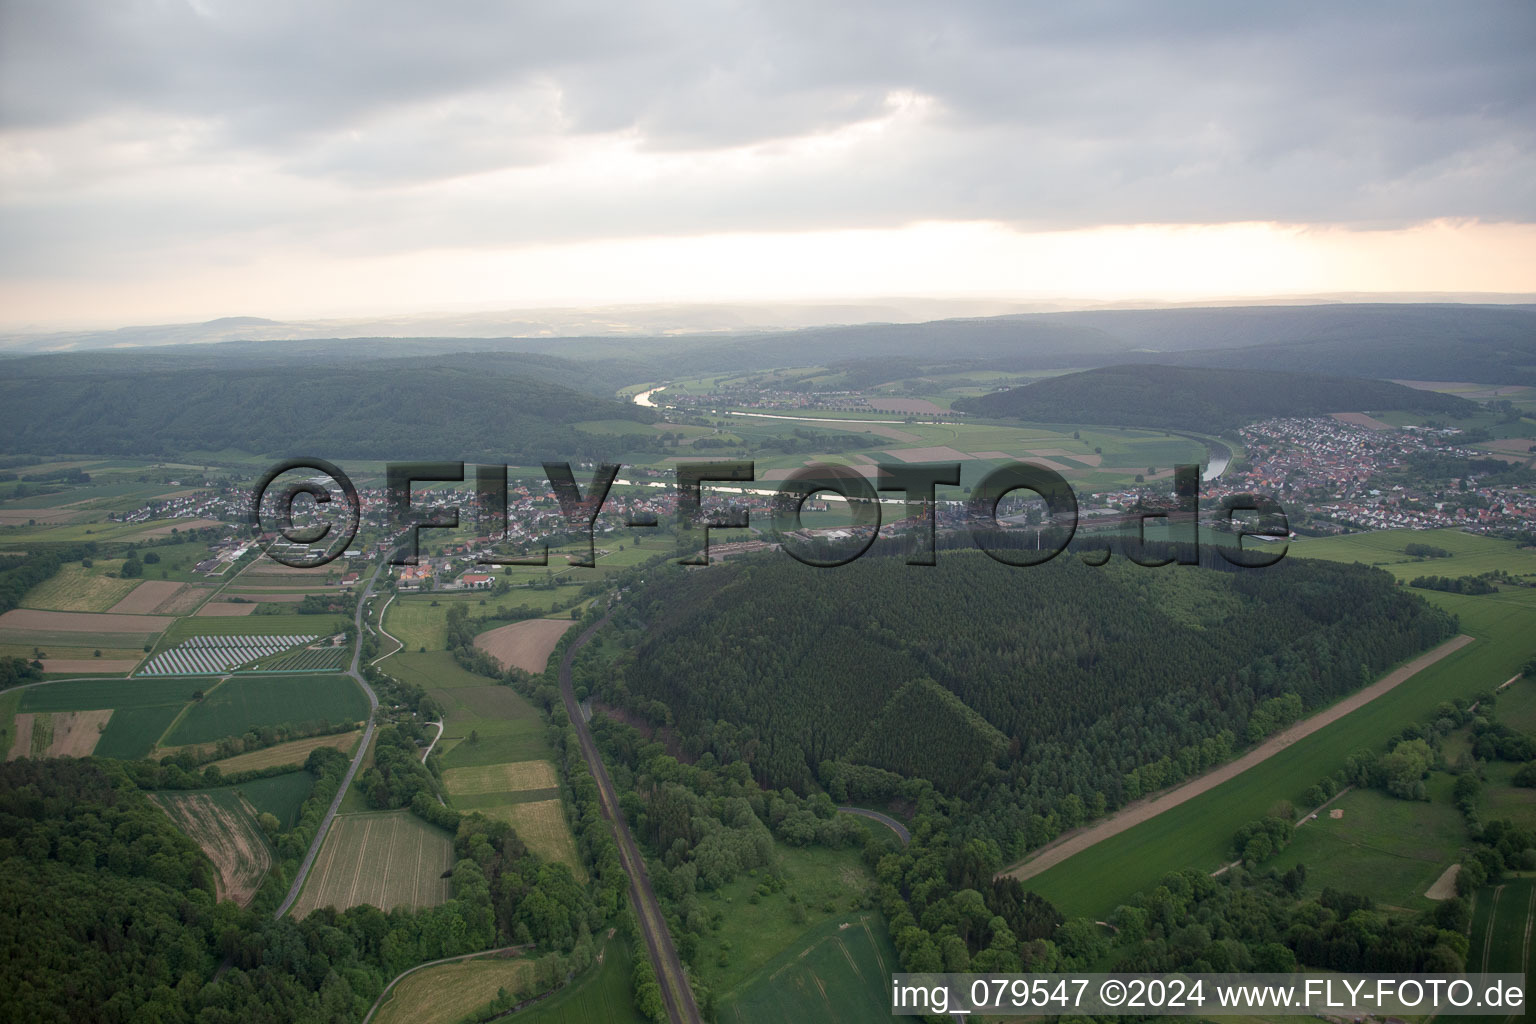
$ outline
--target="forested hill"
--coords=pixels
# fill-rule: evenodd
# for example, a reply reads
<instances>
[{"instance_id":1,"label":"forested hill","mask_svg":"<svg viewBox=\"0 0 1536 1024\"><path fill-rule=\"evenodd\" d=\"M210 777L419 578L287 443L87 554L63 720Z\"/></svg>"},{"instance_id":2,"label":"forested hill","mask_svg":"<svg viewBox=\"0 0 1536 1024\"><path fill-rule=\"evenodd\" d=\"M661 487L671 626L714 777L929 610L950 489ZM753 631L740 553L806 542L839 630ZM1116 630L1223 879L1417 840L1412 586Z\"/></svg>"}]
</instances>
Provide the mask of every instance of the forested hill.
<instances>
[{"instance_id":1,"label":"forested hill","mask_svg":"<svg viewBox=\"0 0 1536 1024\"><path fill-rule=\"evenodd\" d=\"M621 621L642 634L613 697L655 718L669 716L691 742L725 760L746 757L763 780L774 786L829 783L843 761L929 781L1005 817L991 834L1023 836L1033 816L1054 813L1071 793L1078 811L1111 808L1232 756L1234 751L1364 684L1394 664L1454 633L1450 617L1400 588L1381 570L1301 559L1264 569L1224 572L1187 565L1148 569L1118 559L1094 569L1069 554L1039 567L1013 569L972 550L943 553L936 568L908 567L901 558L869 555L839 569L812 569L778 553L689 572L676 570L624 602Z\"/></svg>"},{"instance_id":2,"label":"forested hill","mask_svg":"<svg viewBox=\"0 0 1536 1024\"><path fill-rule=\"evenodd\" d=\"M1041 380L1028 385L957 402L955 408L978 415L1046 423L1090 423L1187 429L1214 433L1264 419L1282 416L1312 416L1345 411L1390 410L1462 415L1476 411L1476 404L1455 396L1411 388L1388 381L1291 373L1269 370L1243 370L1147 365L1110 366Z\"/></svg>"},{"instance_id":3,"label":"forested hill","mask_svg":"<svg viewBox=\"0 0 1536 1024\"><path fill-rule=\"evenodd\" d=\"M633 420L639 435L657 415L649 410L584 393L534 374L519 371L517 359L461 360L381 360L352 367L336 365L282 365L226 370L209 368L90 374L18 373L0 378L0 431L7 452L45 455L68 452L163 456L192 451L236 450L260 454L389 459L425 458L510 460L591 458L623 444L618 439L588 437L571 425L586 420Z\"/></svg>"}]
</instances>

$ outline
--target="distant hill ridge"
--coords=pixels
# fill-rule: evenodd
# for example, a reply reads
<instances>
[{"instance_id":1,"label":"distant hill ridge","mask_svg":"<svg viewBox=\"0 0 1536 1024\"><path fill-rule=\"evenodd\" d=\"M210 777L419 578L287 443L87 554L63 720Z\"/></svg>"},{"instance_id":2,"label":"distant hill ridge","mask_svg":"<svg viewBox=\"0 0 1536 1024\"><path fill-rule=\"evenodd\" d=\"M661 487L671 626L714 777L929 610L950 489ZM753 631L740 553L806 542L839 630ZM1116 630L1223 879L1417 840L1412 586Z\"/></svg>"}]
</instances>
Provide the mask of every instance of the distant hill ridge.
<instances>
[{"instance_id":1,"label":"distant hill ridge","mask_svg":"<svg viewBox=\"0 0 1536 1024\"><path fill-rule=\"evenodd\" d=\"M1143 364L1131 364L1094 369L1041 380L1024 386L956 402L956 409L976 415L1048 423L1097 423L1217 432L1272 417L1321 415L1347 411L1401 410L1461 416L1477 411L1477 405L1460 397L1415 389L1387 381L1262 370L1244 370Z\"/></svg>"}]
</instances>

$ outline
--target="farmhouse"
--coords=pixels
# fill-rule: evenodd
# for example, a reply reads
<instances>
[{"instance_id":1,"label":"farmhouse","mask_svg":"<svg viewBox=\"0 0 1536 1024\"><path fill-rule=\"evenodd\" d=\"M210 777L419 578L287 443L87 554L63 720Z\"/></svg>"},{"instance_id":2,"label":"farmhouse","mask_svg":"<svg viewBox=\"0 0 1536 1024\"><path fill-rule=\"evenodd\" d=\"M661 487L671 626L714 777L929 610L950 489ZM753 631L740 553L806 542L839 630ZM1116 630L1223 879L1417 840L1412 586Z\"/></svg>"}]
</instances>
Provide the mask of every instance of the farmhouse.
<instances>
[{"instance_id":1,"label":"farmhouse","mask_svg":"<svg viewBox=\"0 0 1536 1024\"><path fill-rule=\"evenodd\" d=\"M495 577L487 574L473 573L467 573L460 577L460 584L465 589L489 589L495 584Z\"/></svg>"}]
</instances>

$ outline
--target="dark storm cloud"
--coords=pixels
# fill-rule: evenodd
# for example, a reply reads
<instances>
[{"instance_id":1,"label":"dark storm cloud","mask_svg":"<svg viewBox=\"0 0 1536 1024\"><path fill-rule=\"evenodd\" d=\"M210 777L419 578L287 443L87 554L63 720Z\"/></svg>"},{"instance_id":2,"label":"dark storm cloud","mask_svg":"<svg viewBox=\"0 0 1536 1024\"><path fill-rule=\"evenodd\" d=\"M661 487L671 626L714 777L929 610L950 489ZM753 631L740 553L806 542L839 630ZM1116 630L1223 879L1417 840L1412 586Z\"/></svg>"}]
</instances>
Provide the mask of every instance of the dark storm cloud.
<instances>
[{"instance_id":1,"label":"dark storm cloud","mask_svg":"<svg viewBox=\"0 0 1536 1024\"><path fill-rule=\"evenodd\" d=\"M15 169L42 152L50 169L9 189L40 235L71 204L70 187L109 187L121 166L94 157L102 124L155 150L169 126L188 125L188 141L135 170L240 164L269 168L298 192L332 190L331 197L246 194L240 218L290 218L299 232L349 218L381 218L399 227L392 244L469 244L698 231L884 226L926 219L990 218L1046 228L1115 223L1263 220L1391 226L1437 217L1536 220L1536 6L1524 0L1466 4L1000 3L521 4L120 2L111 4L0 0L0 134ZM434 183L482 172L545 166L583 141L626 136L645 154L705 154L835 132L888 116L907 97L922 113L839 162L784 160L766 172L560 185L504 195L467 223L448 197L424 198ZM169 187L163 203L186 202L189 216L162 232L194 232L217 198L181 195Z\"/></svg>"}]
</instances>

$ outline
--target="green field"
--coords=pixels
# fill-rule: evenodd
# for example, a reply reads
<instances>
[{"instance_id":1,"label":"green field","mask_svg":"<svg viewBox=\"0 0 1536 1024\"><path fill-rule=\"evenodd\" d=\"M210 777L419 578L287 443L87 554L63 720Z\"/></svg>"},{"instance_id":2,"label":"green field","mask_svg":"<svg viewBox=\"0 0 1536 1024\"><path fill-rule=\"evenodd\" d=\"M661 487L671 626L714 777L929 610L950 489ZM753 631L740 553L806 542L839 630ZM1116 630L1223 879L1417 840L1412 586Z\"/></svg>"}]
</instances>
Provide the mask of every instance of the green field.
<instances>
[{"instance_id":1,"label":"green field","mask_svg":"<svg viewBox=\"0 0 1536 1024\"><path fill-rule=\"evenodd\" d=\"M367 698L351 678L340 675L233 677L208 692L204 700L194 705L165 739L168 746L210 742L223 737L239 735L253 727L315 721L358 721L366 718L369 710Z\"/></svg>"},{"instance_id":2,"label":"green field","mask_svg":"<svg viewBox=\"0 0 1536 1024\"><path fill-rule=\"evenodd\" d=\"M499 990L515 991L526 980L532 978L535 969L533 960L518 957L487 957L439 965L416 972L398 983L373 1019L374 1024L455 1024L495 1000Z\"/></svg>"},{"instance_id":3,"label":"green field","mask_svg":"<svg viewBox=\"0 0 1536 1024\"><path fill-rule=\"evenodd\" d=\"M1531 934L1536 921L1536 879L1526 877L1484 887L1476 893L1467 966L1468 972L1523 973L1529 977L1536 973L1536 966L1531 957Z\"/></svg>"},{"instance_id":4,"label":"green field","mask_svg":"<svg viewBox=\"0 0 1536 1024\"><path fill-rule=\"evenodd\" d=\"M284 829L291 828L297 823L302 806L313 790L315 778L307 772L299 770L242 783L231 788L238 791L260 812L272 813L279 821Z\"/></svg>"},{"instance_id":5,"label":"green field","mask_svg":"<svg viewBox=\"0 0 1536 1024\"><path fill-rule=\"evenodd\" d=\"M706 943L707 951L696 968L700 979L722 999L735 995L757 974L788 951L799 951L809 944L805 937L835 920L844 921L859 906L872 879L854 850L837 851L819 847L794 848L776 843L777 870L787 883L782 891L763 896L754 892L766 879L765 871L741 875L726 885L701 897L707 914L718 912L718 927ZM879 927L873 917L871 927Z\"/></svg>"},{"instance_id":6,"label":"green field","mask_svg":"<svg viewBox=\"0 0 1536 1024\"><path fill-rule=\"evenodd\" d=\"M445 709L445 732L440 744L445 769L554 758L538 710L511 688L463 670L446 651L419 653L406 651L383 662L381 668L400 679L428 688Z\"/></svg>"},{"instance_id":7,"label":"green field","mask_svg":"<svg viewBox=\"0 0 1536 1024\"><path fill-rule=\"evenodd\" d=\"M1511 590L1481 597L1433 593L1428 598L1460 616L1462 630L1477 639L1357 711L1290 746L1258 766L1189 801L1094 846L1029 880L1027 885L1053 901L1068 915L1102 918L1135 891L1150 889L1167 872L1188 868L1213 870L1228 860L1230 836L1242 825L1260 816L1279 799L1300 803L1300 795L1320 778L1336 770L1351 752L1364 748L1376 750L1408 723L1426 720L1440 701L1494 688L1515 673L1536 651L1536 590Z\"/></svg>"},{"instance_id":8,"label":"green field","mask_svg":"<svg viewBox=\"0 0 1536 1024\"><path fill-rule=\"evenodd\" d=\"M1522 765L1501 761L1494 761L1484 764L1482 769L1486 782L1479 796L1479 810L1482 820L1507 819L1524 826L1536 826L1536 789L1515 786L1512 780Z\"/></svg>"},{"instance_id":9,"label":"green field","mask_svg":"<svg viewBox=\"0 0 1536 1024\"><path fill-rule=\"evenodd\" d=\"M446 650L446 614L455 604L468 606L470 616L485 615L490 605L489 595L483 592L397 596L390 604L386 613L385 629L403 643L405 651L417 651L424 646L427 651ZM482 599L488 600L486 609L479 606ZM502 598L495 603L506 604L506 599Z\"/></svg>"},{"instance_id":10,"label":"green field","mask_svg":"<svg viewBox=\"0 0 1536 1024\"><path fill-rule=\"evenodd\" d=\"M23 691L19 711L69 711L113 708L114 712L95 749L95 754L102 757L133 758L146 756L165 730L187 704L194 689L211 687L215 679L192 677L162 680L108 679L58 683L32 687Z\"/></svg>"},{"instance_id":11,"label":"green field","mask_svg":"<svg viewBox=\"0 0 1536 1024\"><path fill-rule=\"evenodd\" d=\"M645 1020L634 1007L634 997L631 983L632 963L629 945L623 938L615 936L602 944L602 963L554 995L518 1013L514 1019L520 1024L644 1024Z\"/></svg>"},{"instance_id":12,"label":"green field","mask_svg":"<svg viewBox=\"0 0 1536 1024\"><path fill-rule=\"evenodd\" d=\"M1381 567L1400 579L1409 579L1422 575L1464 576L1502 570L1517 576L1536 576L1536 548L1519 548L1515 541L1470 534L1454 529L1424 531L1403 529L1354 534L1325 538L1297 538L1290 543L1289 555L1297 557L1310 557L1343 562L1360 562ZM1424 544L1452 552L1450 558L1417 558L1408 556L1403 548L1410 543Z\"/></svg>"},{"instance_id":13,"label":"green field","mask_svg":"<svg viewBox=\"0 0 1536 1024\"><path fill-rule=\"evenodd\" d=\"M1497 695L1495 716L1498 721L1518 731L1526 733L1536 733L1536 679L1521 679Z\"/></svg>"},{"instance_id":14,"label":"green field","mask_svg":"<svg viewBox=\"0 0 1536 1024\"><path fill-rule=\"evenodd\" d=\"M871 1022L891 1020L889 976L901 968L879 913L865 912L829 919L804 934L747 980L737 992L721 1000L718 1019L723 1024L800 1024L805 1021Z\"/></svg>"},{"instance_id":15,"label":"green field","mask_svg":"<svg viewBox=\"0 0 1536 1024\"><path fill-rule=\"evenodd\" d=\"M97 560L90 569L79 563L64 564L55 575L32 587L23 597L21 607L62 611L105 612L135 588L141 580L119 578L108 573L115 573L123 563L123 559Z\"/></svg>"},{"instance_id":16,"label":"green field","mask_svg":"<svg viewBox=\"0 0 1536 1024\"><path fill-rule=\"evenodd\" d=\"M1332 819L1327 811L1297 829L1292 845L1264 865L1282 872L1299 863L1307 866L1306 893L1314 896L1326 886L1367 896L1384 905L1423 911L1433 905L1423 895L1450 865L1459 861L1467 829L1450 796L1455 779L1447 773L1434 773L1428 783L1430 802L1402 800L1375 790L1354 789L1328 806L1344 811L1342 819Z\"/></svg>"}]
</instances>

